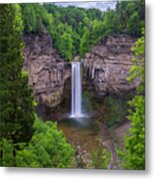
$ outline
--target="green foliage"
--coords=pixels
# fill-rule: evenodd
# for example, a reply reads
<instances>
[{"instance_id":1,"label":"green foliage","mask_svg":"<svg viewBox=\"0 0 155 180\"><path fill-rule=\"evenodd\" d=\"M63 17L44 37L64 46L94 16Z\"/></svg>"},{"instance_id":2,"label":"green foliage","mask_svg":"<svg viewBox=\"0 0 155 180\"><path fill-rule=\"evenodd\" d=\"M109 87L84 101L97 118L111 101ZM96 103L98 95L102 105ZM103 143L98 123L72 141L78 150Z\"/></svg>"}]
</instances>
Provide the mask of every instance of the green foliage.
<instances>
[{"instance_id":1,"label":"green foliage","mask_svg":"<svg viewBox=\"0 0 155 180\"><path fill-rule=\"evenodd\" d=\"M35 132L31 140L27 146L22 150L17 152L16 163L17 166L28 167L45 167L64 168L71 167L73 166L73 162L74 150L70 144L66 143L66 141L63 133L57 129L56 123L48 122L45 123L36 117L34 126L35 128Z\"/></svg>"},{"instance_id":2,"label":"green foliage","mask_svg":"<svg viewBox=\"0 0 155 180\"><path fill-rule=\"evenodd\" d=\"M31 94L31 91L28 86L28 77L23 77L21 72L23 64L23 50L22 33L23 25L22 27L21 11L20 6L16 4L0 4L0 11L1 12L0 19L0 58L0 65L1 69L0 74L0 85L1 83L0 92L1 101L0 112L0 136L5 139L10 140L14 143L21 142L25 142L29 141L33 133L33 125L34 119L33 110L33 106L32 104L33 98Z\"/></svg>"},{"instance_id":3,"label":"green foliage","mask_svg":"<svg viewBox=\"0 0 155 180\"><path fill-rule=\"evenodd\" d=\"M127 30L131 35L138 34L140 33L138 31L140 30L138 26L139 22L138 13L136 10L130 17L127 23Z\"/></svg>"},{"instance_id":4,"label":"green foliage","mask_svg":"<svg viewBox=\"0 0 155 180\"><path fill-rule=\"evenodd\" d=\"M111 160L111 155L109 151L108 153L108 150L104 148L100 151L95 151L92 155L92 167L96 169L107 169L109 164L110 164Z\"/></svg>"},{"instance_id":5,"label":"green foliage","mask_svg":"<svg viewBox=\"0 0 155 180\"><path fill-rule=\"evenodd\" d=\"M58 49L62 56L63 57L67 60L69 61L72 60L72 53L73 45L72 38L70 34L65 32L61 37L60 35L59 42L60 42L58 48Z\"/></svg>"},{"instance_id":6,"label":"green foliage","mask_svg":"<svg viewBox=\"0 0 155 180\"><path fill-rule=\"evenodd\" d=\"M130 35L138 37L141 36L141 30L144 26L145 14L145 0L142 0L138 1L131 1L127 2L123 1L122 2L118 2L116 8L116 16L115 14L116 20L119 24L120 22L120 28L121 26L120 32L124 32L129 34Z\"/></svg>"},{"instance_id":7,"label":"green foliage","mask_svg":"<svg viewBox=\"0 0 155 180\"><path fill-rule=\"evenodd\" d=\"M33 33L40 34L49 32L52 37L54 45L58 50L62 57L71 62L74 55L78 55L83 56L94 44L108 35L115 33L126 33L133 36L139 37L145 33L140 31L144 24L145 13L144 8L144 0L140 1L118 2L115 10L108 10L104 13L95 9L86 9L74 7L58 7L52 4L1 4L0 7L0 58L0 67L2 67L0 73L0 95L1 99L0 114L0 134L1 138L0 145L0 154L1 160L0 165L5 166L40 167L73 167L74 151L72 147L66 141L62 132L58 130L55 123L48 122L44 123L36 117L34 125L34 116L33 107L36 105L31 94L31 90L28 86L28 72L22 71L23 63L23 53L22 30L25 33ZM125 148L123 156L123 164L126 169L145 169L144 140L144 135L145 131L144 124L144 35L135 43L135 45L132 49L136 55L133 60L135 64L130 71L129 81L133 81L136 78L141 78L141 83L137 88L137 94L129 103L130 107L128 119L131 120L130 136L125 139ZM107 118L110 126L121 119L120 115L124 116L124 107L118 105L118 103L109 100L107 104L112 107L112 116ZM94 165L94 167L106 168L109 161L109 155L102 151L101 156L101 161ZM93 155L96 157L99 155Z\"/></svg>"},{"instance_id":8,"label":"green foliage","mask_svg":"<svg viewBox=\"0 0 155 180\"><path fill-rule=\"evenodd\" d=\"M34 111L33 107L35 104L33 100L31 89L28 86L28 73L22 69L23 65L23 53L22 31L23 29L21 15L21 9L19 5L15 4L5 4L0 6L1 13L0 18L0 50L1 48L0 55L0 66L2 67L0 73L0 85L1 83L0 92L1 101L0 112L0 125L0 134L1 138L0 145L0 166L11 166L34 167L72 167L74 152L73 148L66 141L62 132L57 130L56 124L49 122L44 123L36 117L34 117ZM38 22L38 16L35 12L32 16L33 19L35 15L37 20L33 20L31 26L27 28L27 32L33 31L34 32L44 32L44 25L46 25L47 18L45 13L43 15L45 19L41 16L42 23L34 24L34 22ZM41 5L36 6L39 14L43 10ZM36 119L34 125L34 118ZM66 46L69 48L71 46ZM33 11L31 7L31 11Z\"/></svg>"},{"instance_id":9,"label":"green foliage","mask_svg":"<svg viewBox=\"0 0 155 180\"><path fill-rule=\"evenodd\" d=\"M128 98L129 100L130 96L130 95L127 97L122 97L122 99L119 95L119 97L115 96L110 95L112 96L108 96L105 98L105 102L106 108L104 118L105 122L108 127L111 127L125 120L124 118L127 114L127 109L128 107L126 103Z\"/></svg>"},{"instance_id":10,"label":"green foliage","mask_svg":"<svg viewBox=\"0 0 155 180\"><path fill-rule=\"evenodd\" d=\"M145 79L145 73L144 56L144 51L145 47L144 38L144 28L142 31L143 36L136 41L135 45L131 48L135 55L135 58L133 58L134 65L130 70L130 74L128 78L128 80L131 82L135 80L133 79L139 78L141 79L141 83L137 88L137 93L143 93L144 91L145 81L144 83Z\"/></svg>"},{"instance_id":11,"label":"green foliage","mask_svg":"<svg viewBox=\"0 0 155 180\"><path fill-rule=\"evenodd\" d=\"M122 153L121 157L123 164L123 165L126 169L143 170L145 169L145 108L144 87L144 35L141 38L139 38L135 44L132 49L134 51L136 58L133 59L135 64L134 65L131 69L130 73L129 80L133 80L138 77L142 78L141 79L141 83L137 88L137 93L135 96L129 103L130 106L128 119L131 121L130 136L126 137L125 140L125 148L124 153ZM143 29L143 34L144 34L144 30Z\"/></svg>"},{"instance_id":12,"label":"green foliage","mask_svg":"<svg viewBox=\"0 0 155 180\"><path fill-rule=\"evenodd\" d=\"M11 140L9 140L2 138L0 141L0 151L1 155L0 158L1 156L0 161L0 166L5 166L10 167L14 165L15 165L14 160L13 152L14 148L12 143Z\"/></svg>"},{"instance_id":13,"label":"green foliage","mask_svg":"<svg viewBox=\"0 0 155 180\"><path fill-rule=\"evenodd\" d=\"M23 18L24 24L24 32L27 33L37 33L37 34L49 32L52 37L54 46L58 49L58 51L63 58L68 61L71 61L74 56L77 55L84 56L86 52L88 52L94 44L103 39L108 35L112 34L121 33L126 33L130 35L138 37L141 36L141 29L144 25L145 12L144 5L144 0L139 1L124 1L118 2L115 10L108 9L105 13L97 9L87 9L70 6L68 7L59 7L55 5L50 3L38 4L25 4L21 5L22 9Z\"/></svg>"},{"instance_id":14,"label":"green foliage","mask_svg":"<svg viewBox=\"0 0 155 180\"><path fill-rule=\"evenodd\" d=\"M80 56L82 56L88 51L90 44L89 45L90 35L90 31L86 29L85 33L84 34L81 39L80 46Z\"/></svg>"},{"instance_id":15,"label":"green foliage","mask_svg":"<svg viewBox=\"0 0 155 180\"><path fill-rule=\"evenodd\" d=\"M24 70L23 71L22 69L21 74L23 78L28 78L28 71Z\"/></svg>"},{"instance_id":16,"label":"green foliage","mask_svg":"<svg viewBox=\"0 0 155 180\"><path fill-rule=\"evenodd\" d=\"M119 152L122 162L121 167L122 165L125 169L138 170L144 170L145 168L145 123L145 113L144 115L145 109L144 110L145 105L145 101L144 96L140 95L138 95L134 97L132 101L129 102L129 103L132 109L134 106L134 110L130 109L130 114L128 117L129 120L131 120L131 127L129 131L130 132L130 136L127 136L125 139L125 150L122 151L124 152Z\"/></svg>"},{"instance_id":17,"label":"green foliage","mask_svg":"<svg viewBox=\"0 0 155 180\"><path fill-rule=\"evenodd\" d=\"M32 4L32 3L30 4L21 4L22 14L22 16L24 24L24 32L27 33L36 33L40 34L42 33L46 33L49 28L51 28L53 20L53 16L52 15L47 13L47 12L43 7L42 5L35 3L37 4Z\"/></svg>"},{"instance_id":18,"label":"green foliage","mask_svg":"<svg viewBox=\"0 0 155 180\"><path fill-rule=\"evenodd\" d=\"M72 146L66 142L63 132L58 130L57 127L56 123L49 122L43 123L35 114L35 121L34 126L35 132L32 137L29 143L21 143L13 144L10 140L2 139L1 138L0 145L1 158L0 164L1 166L5 166L26 167L30 167L39 168L43 167L66 168L70 168L74 166L74 150ZM14 148L16 146L19 148Z\"/></svg>"},{"instance_id":19,"label":"green foliage","mask_svg":"<svg viewBox=\"0 0 155 180\"><path fill-rule=\"evenodd\" d=\"M38 104L34 99L33 101L33 105L34 107L38 105Z\"/></svg>"}]
</instances>

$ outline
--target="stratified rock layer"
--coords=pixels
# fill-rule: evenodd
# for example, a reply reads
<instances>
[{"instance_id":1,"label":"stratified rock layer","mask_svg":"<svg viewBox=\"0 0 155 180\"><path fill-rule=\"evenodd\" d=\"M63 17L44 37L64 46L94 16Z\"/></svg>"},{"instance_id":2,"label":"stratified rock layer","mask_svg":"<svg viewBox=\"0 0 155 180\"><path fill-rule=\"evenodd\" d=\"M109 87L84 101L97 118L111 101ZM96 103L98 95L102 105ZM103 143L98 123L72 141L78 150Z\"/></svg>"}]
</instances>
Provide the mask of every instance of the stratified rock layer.
<instances>
[{"instance_id":1,"label":"stratified rock layer","mask_svg":"<svg viewBox=\"0 0 155 180\"><path fill-rule=\"evenodd\" d=\"M86 54L83 60L84 73L86 77L86 80L90 81L93 88L98 95L103 96L108 93L114 93L119 94L123 92L123 93L133 89L140 83L140 79L138 77L134 82L130 83L127 80L128 74L129 76L129 71L133 64L132 60L134 56L132 52L131 51L131 47L134 45L135 39L125 35L119 35L115 36L111 36L107 38L104 42L101 42L94 46L90 52Z\"/></svg>"},{"instance_id":2,"label":"stratified rock layer","mask_svg":"<svg viewBox=\"0 0 155 180\"><path fill-rule=\"evenodd\" d=\"M25 45L25 58L24 67L29 73L29 84L32 86L35 98L40 104L43 104L51 108L55 108L66 99L66 96L70 96L70 82L71 72L71 68L70 64L64 61L58 54L56 50L52 46L52 41L50 35L46 34L42 35L35 35L31 34L24 37ZM93 47L89 53L87 53L82 61L85 80L89 83L94 90L96 95L100 96L104 96L108 93L113 93L118 94L126 92L134 89L140 83L140 79L138 77L134 82L130 83L127 80L130 68L133 66L132 58L135 57L131 51L131 48L136 40L128 36L122 35L118 35L116 36L111 36L102 42L102 41ZM66 85L68 90L66 91Z\"/></svg>"},{"instance_id":3,"label":"stratified rock layer","mask_svg":"<svg viewBox=\"0 0 155 180\"><path fill-rule=\"evenodd\" d=\"M42 35L38 36L34 35L31 34L24 37L25 45L25 57L24 68L28 70L29 74L29 84L32 86L36 100L41 103L45 104L49 107L55 107L62 102L63 97L64 85L66 81L70 76L70 68L68 64L59 56L57 52L52 46L52 42L51 37L47 34Z\"/></svg>"}]
</instances>

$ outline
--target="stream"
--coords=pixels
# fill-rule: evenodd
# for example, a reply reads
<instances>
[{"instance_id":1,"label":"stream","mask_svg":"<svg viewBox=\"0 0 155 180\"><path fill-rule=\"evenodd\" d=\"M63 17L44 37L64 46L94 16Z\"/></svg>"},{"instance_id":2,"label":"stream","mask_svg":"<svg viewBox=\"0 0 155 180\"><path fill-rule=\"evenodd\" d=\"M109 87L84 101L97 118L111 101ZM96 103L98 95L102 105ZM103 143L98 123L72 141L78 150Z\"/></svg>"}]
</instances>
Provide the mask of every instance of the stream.
<instances>
[{"instance_id":1,"label":"stream","mask_svg":"<svg viewBox=\"0 0 155 180\"><path fill-rule=\"evenodd\" d=\"M106 148L111 155L109 163L108 169L114 169L117 161L117 156L115 147L120 145L121 140L125 134L119 135L119 131L115 131L118 127L120 122L122 122L125 117L126 113L126 107L125 105L126 101L122 97L110 96L104 97L104 99L99 98L98 100L92 97L91 94L83 89L81 71L81 62L72 62L71 81L71 111L70 115L66 118L66 117L59 121L58 124L59 129L63 130L65 136L68 142L74 146L77 151L77 156L81 155L81 159L84 152L90 155L86 158L91 160L93 153L97 153L101 155L96 158L96 162L100 160L102 155L103 149ZM80 163L79 167L82 166L83 168L83 163Z\"/></svg>"},{"instance_id":2,"label":"stream","mask_svg":"<svg viewBox=\"0 0 155 180\"><path fill-rule=\"evenodd\" d=\"M80 150L81 153L85 152L89 155L89 159L95 153L101 154L100 153L102 152L103 148L106 148L111 155L111 159L109 164L107 168L110 169L114 169L117 158L115 147L119 147L122 146L123 138L126 133L127 133L130 126L130 123L126 121L115 128L109 130L105 124L100 125L96 122L94 118L86 117L88 118L81 118L81 121L70 118L67 118L62 121L58 121L58 128L62 130L64 133L65 137L69 143L71 143L75 148ZM100 157L98 157L98 158L100 162Z\"/></svg>"}]
</instances>

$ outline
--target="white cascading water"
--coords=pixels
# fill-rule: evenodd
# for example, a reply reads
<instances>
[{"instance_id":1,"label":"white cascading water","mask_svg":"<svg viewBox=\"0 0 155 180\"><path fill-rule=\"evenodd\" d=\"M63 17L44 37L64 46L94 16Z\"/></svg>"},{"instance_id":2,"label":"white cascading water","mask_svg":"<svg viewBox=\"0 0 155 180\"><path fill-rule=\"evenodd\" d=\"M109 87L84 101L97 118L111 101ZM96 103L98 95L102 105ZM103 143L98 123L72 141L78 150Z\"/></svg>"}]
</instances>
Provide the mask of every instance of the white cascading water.
<instances>
[{"instance_id":1,"label":"white cascading water","mask_svg":"<svg viewBox=\"0 0 155 180\"><path fill-rule=\"evenodd\" d=\"M81 73L80 62L72 62L72 81L71 98L71 117L73 118L77 118L82 117L82 94L81 77Z\"/></svg>"}]
</instances>

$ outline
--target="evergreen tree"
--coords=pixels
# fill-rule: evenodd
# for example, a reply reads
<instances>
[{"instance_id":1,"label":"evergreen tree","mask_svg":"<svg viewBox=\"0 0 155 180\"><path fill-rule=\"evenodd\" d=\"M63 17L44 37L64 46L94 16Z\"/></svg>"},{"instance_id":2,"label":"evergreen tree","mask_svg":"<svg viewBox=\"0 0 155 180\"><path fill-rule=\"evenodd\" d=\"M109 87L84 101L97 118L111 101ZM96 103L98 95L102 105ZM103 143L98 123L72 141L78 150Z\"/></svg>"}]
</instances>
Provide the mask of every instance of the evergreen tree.
<instances>
[{"instance_id":1,"label":"evergreen tree","mask_svg":"<svg viewBox=\"0 0 155 180\"><path fill-rule=\"evenodd\" d=\"M33 134L33 125L34 121L33 108L33 103L32 105L33 99L31 93L31 91L28 86L28 79L26 76L22 76L23 58L23 51L22 32L23 28L22 23L20 6L16 4L1 4L0 7L0 58L0 68L1 66L0 75L0 105L1 103L0 110L0 135L2 139L6 139L12 141L14 145L19 142L28 142Z\"/></svg>"}]
</instances>

